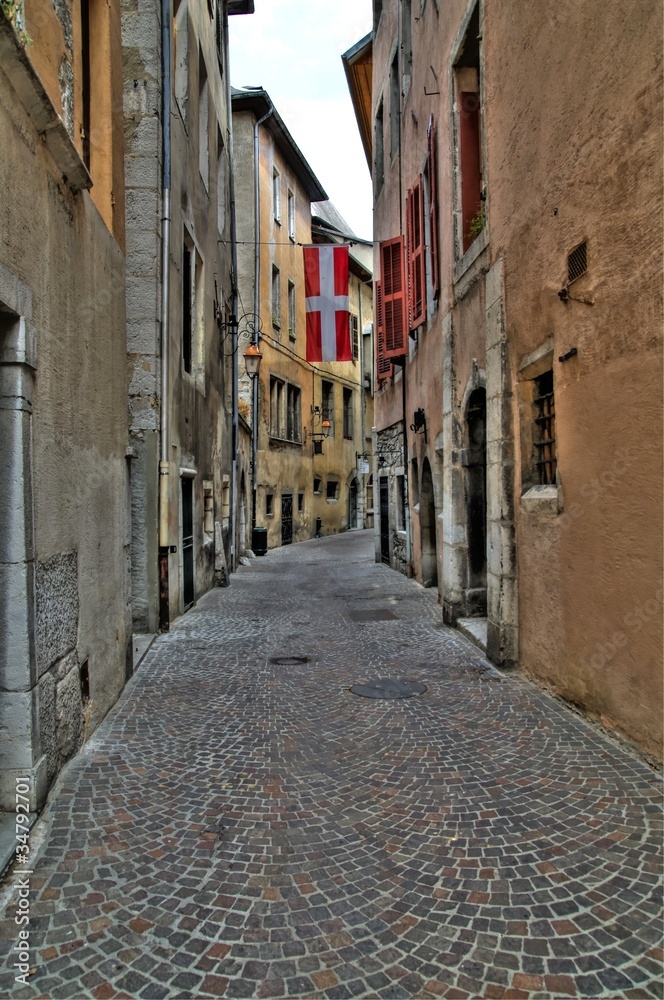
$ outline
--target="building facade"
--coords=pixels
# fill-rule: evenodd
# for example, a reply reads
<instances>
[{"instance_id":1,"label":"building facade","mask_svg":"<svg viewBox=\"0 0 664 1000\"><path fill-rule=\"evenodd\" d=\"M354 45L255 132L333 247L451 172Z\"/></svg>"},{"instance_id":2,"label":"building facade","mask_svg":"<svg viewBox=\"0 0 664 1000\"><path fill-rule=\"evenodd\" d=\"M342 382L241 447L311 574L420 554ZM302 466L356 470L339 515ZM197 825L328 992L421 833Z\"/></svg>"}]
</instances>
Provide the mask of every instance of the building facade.
<instances>
[{"instance_id":1,"label":"building facade","mask_svg":"<svg viewBox=\"0 0 664 1000\"><path fill-rule=\"evenodd\" d=\"M654 222L662 216L660 11L650 4L625 11L617 4L604 5L600 24L591 5L558 4L554 14L538 6L518 11L490 0L458 0L442 8L435 0L375 1L373 34L352 50L352 64L373 66L369 115L359 73L349 77L363 135L370 120L375 205L377 348L374 476L378 489L377 556L438 590L445 621L469 629L498 665L519 665L539 681L654 755L661 756L661 496L656 484L661 466L661 232ZM645 424L654 434L634 433Z\"/></svg>"},{"instance_id":2,"label":"building facade","mask_svg":"<svg viewBox=\"0 0 664 1000\"><path fill-rule=\"evenodd\" d=\"M162 35L162 4L155 0L138 8L125 7L122 18L127 229L127 336L131 461L133 622L136 632L154 632L191 607L212 586L226 583L233 564L238 526L231 513L236 505L238 428L235 402L236 316L231 151L232 147L228 61L228 15L252 12L252 3L204 3L176 0Z\"/></svg>"},{"instance_id":3,"label":"building facade","mask_svg":"<svg viewBox=\"0 0 664 1000\"><path fill-rule=\"evenodd\" d=\"M330 364L307 363L303 247L314 242L344 242L350 230L327 203L325 193L264 90L233 91L234 144L237 166L236 191L238 224L239 346L240 367L239 408L255 434L251 526L265 529L268 548L365 525L367 473L358 470L358 458L366 449L362 439L367 392L360 354L366 326L371 335L371 269L351 250L349 302L355 347L353 361ZM242 358L248 344L257 341L263 358L255 380L247 374Z\"/></svg>"},{"instance_id":4,"label":"building facade","mask_svg":"<svg viewBox=\"0 0 664 1000\"><path fill-rule=\"evenodd\" d=\"M82 8L40 0L27 0L12 23L0 6L0 127L3 235L0 251L0 605L0 808L16 810L16 778L29 779L31 809L39 809L58 771L115 702L131 670L131 628L129 567L125 309L125 233L122 121L113 111L123 100L119 6L92 2Z\"/></svg>"}]
</instances>

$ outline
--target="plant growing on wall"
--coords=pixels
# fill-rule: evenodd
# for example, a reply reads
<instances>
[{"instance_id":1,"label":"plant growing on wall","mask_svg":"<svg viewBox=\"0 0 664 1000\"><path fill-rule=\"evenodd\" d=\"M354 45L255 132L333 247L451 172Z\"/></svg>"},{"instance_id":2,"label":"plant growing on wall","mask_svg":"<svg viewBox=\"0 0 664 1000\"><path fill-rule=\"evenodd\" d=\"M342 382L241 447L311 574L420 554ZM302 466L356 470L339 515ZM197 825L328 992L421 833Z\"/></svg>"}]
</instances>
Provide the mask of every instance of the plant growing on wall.
<instances>
[{"instance_id":1,"label":"plant growing on wall","mask_svg":"<svg viewBox=\"0 0 664 1000\"><path fill-rule=\"evenodd\" d=\"M13 27L19 39L24 46L28 44L30 40L25 30L23 4L22 0L0 0L0 6Z\"/></svg>"},{"instance_id":2,"label":"plant growing on wall","mask_svg":"<svg viewBox=\"0 0 664 1000\"><path fill-rule=\"evenodd\" d=\"M468 233L472 240L476 239L484 228L486 220L485 215L485 208L483 203L480 203L476 213L470 221L468 225Z\"/></svg>"}]
</instances>

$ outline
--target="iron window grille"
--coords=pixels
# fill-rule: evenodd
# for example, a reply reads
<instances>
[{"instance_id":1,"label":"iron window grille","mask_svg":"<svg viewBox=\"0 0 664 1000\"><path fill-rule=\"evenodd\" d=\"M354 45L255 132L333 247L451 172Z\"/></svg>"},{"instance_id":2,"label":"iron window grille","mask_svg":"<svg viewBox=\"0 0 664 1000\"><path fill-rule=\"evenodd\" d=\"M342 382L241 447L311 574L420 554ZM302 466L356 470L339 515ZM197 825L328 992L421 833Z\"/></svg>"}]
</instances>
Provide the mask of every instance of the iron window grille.
<instances>
[{"instance_id":1,"label":"iron window grille","mask_svg":"<svg viewBox=\"0 0 664 1000\"><path fill-rule=\"evenodd\" d=\"M557 467L555 425L555 405L553 385L553 371L549 370L534 380L536 387L536 396L534 400L536 411L535 422L536 432L535 437L536 463L539 483L543 485L555 484Z\"/></svg>"},{"instance_id":2,"label":"iron window grille","mask_svg":"<svg viewBox=\"0 0 664 1000\"><path fill-rule=\"evenodd\" d=\"M567 259L568 267L568 284L572 283L587 271L587 242L584 241L569 254Z\"/></svg>"}]
</instances>

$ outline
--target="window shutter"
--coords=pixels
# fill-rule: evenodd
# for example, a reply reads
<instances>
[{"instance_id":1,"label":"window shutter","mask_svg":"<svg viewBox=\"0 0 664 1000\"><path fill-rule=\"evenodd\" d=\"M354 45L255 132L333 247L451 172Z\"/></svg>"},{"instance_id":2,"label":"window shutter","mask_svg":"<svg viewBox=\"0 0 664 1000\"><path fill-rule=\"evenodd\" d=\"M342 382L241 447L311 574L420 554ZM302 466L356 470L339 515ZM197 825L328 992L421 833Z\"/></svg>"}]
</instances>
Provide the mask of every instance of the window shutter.
<instances>
[{"instance_id":1,"label":"window shutter","mask_svg":"<svg viewBox=\"0 0 664 1000\"><path fill-rule=\"evenodd\" d=\"M407 312L404 258L404 237L400 236L380 244L382 296L383 321L385 344L385 354L387 358L401 357L407 353L406 342Z\"/></svg>"},{"instance_id":2,"label":"window shutter","mask_svg":"<svg viewBox=\"0 0 664 1000\"><path fill-rule=\"evenodd\" d=\"M411 278L409 292L409 328L414 329L426 321L426 293L425 260L424 207L422 176L411 191L411 207L412 213L410 222L411 238Z\"/></svg>"},{"instance_id":3,"label":"window shutter","mask_svg":"<svg viewBox=\"0 0 664 1000\"><path fill-rule=\"evenodd\" d=\"M436 135L433 116L430 116L428 128L428 163L429 197L430 247L432 289L434 298L438 297L440 289L439 280L439 270L438 189L437 166Z\"/></svg>"},{"instance_id":4,"label":"window shutter","mask_svg":"<svg viewBox=\"0 0 664 1000\"><path fill-rule=\"evenodd\" d=\"M385 355L385 338L383 320L383 294L382 281L375 282L376 296L376 321L375 325L376 333L376 341L375 345L376 357L376 379L379 384L388 379L392 373L392 366L390 361Z\"/></svg>"}]
</instances>

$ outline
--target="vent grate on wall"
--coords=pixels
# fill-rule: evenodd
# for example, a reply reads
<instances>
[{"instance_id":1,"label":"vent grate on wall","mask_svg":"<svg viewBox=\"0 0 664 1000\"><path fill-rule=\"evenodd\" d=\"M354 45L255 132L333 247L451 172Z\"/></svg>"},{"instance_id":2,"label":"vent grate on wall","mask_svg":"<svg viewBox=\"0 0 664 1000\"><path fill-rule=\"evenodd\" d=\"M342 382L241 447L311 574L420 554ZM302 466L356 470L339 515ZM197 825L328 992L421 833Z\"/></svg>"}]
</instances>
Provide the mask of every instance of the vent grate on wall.
<instances>
[{"instance_id":1,"label":"vent grate on wall","mask_svg":"<svg viewBox=\"0 0 664 1000\"><path fill-rule=\"evenodd\" d=\"M584 241L571 252L568 256L568 284L570 284L586 272L587 268L587 243Z\"/></svg>"}]
</instances>

